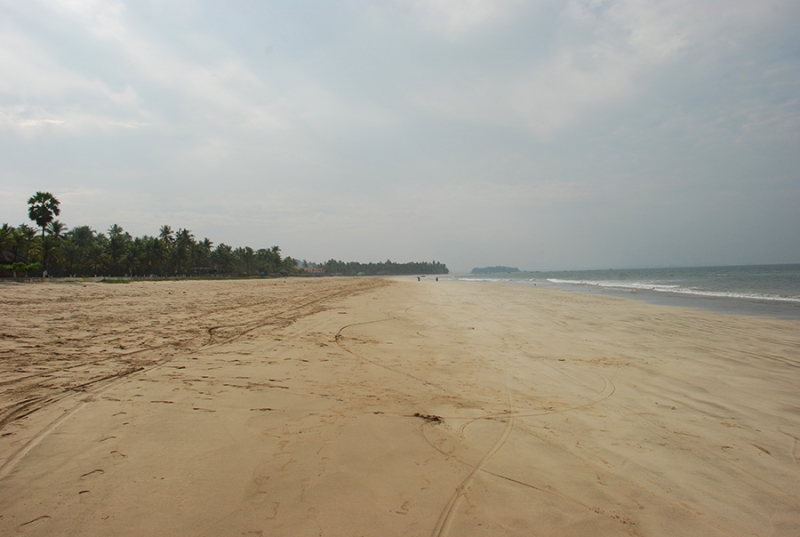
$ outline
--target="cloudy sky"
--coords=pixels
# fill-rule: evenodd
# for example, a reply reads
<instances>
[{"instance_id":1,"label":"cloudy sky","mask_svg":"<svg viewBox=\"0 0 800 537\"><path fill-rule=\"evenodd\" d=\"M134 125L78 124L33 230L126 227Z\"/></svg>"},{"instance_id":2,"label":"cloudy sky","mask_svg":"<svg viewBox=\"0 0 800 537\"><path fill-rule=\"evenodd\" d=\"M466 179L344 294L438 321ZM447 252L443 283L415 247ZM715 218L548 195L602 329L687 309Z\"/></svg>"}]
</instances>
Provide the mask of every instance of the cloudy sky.
<instances>
[{"instance_id":1,"label":"cloudy sky","mask_svg":"<svg viewBox=\"0 0 800 537\"><path fill-rule=\"evenodd\" d=\"M331 258L362 261L438 260L457 272L499 263L531 270L800 262L800 2L793 0L380 0L205 1L201 0L0 0L0 222L27 223L27 198L39 190L53 192L62 202L61 220L71 227L86 224L104 233L115 222L134 235L156 235L162 223L235 246L280 246L285 254L320 262Z\"/></svg>"}]
</instances>

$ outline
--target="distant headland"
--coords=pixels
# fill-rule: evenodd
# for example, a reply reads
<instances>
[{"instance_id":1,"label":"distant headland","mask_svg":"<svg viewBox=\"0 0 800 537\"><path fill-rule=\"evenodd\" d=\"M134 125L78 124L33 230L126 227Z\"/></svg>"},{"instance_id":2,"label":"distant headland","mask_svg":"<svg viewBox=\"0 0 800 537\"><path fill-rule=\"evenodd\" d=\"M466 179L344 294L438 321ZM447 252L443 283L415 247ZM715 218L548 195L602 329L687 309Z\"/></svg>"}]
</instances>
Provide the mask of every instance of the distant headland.
<instances>
[{"instance_id":1,"label":"distant headland","mask_svg":"<svg viewBox=\"0 0 800 537\"><path fill-rule=\"evenodd\" d=\"M495 267L473 268L470 274L478 274L501 273L505 273L520 272L518 268L513 267L499 266L493 266Z\"/></svg>"}]
</instances>

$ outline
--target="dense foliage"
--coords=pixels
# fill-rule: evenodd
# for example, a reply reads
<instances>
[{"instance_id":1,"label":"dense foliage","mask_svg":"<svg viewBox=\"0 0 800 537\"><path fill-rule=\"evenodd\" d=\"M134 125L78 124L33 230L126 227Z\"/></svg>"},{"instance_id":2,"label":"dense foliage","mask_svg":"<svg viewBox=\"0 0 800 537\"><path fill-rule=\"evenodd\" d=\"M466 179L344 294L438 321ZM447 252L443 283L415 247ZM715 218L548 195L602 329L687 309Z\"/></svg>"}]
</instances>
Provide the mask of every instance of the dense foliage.
<instances>
[{"instance_id":1,"label":"dense foliage","mask_svg":"<svg viewBox=\"0 0 800 537\"><path fill-rule=\"evenodd\" d=\"M60 214L59 201L50 193L38 192L28 200L30 217L42 230L41 235L26 223L13 228L6 223L0 227L0 276L38 276L44 271L53 276L106 276L159 277L225 275L241 276L299 272L320 274L316 271L309 271L307 264L300 270L296 261L290 257L282 258L279 247L255 250L249 247L232 247L223 243L216 246L207 238L198 242L188 229L173 230L168 224L161 227L158 236L133 237L120 226L113 224L105 235L85 225L69 229L54 217ZM446 265L436 262L406 263L400 264L389 261L365 264L332 260L323 265L326 274L336 275L431 274L448 274Z\"/></svg>"},{"instance_id":2,"label":"dense foliage","mask_svg":"<svg viewBox=\"0 0 800 537\"><path fill-rule=\"evenodd\" d=\"M389 260L385 262L373 263L344 262L331 259L324 264L326 274L353 275L402 275L425 274L447 274L450 272L444 264L434 261L430 263L426 262L396 263Z\"/></svg>"},{"instance_id":3,"label":"dense foliage","mask_svg":"<svg viewBox=\"0 0 800 537\"><path fill-rule=\"evenodd\" d=\"M133 237L117 225L112 225L106 234L94 230L88 226L79 226L67 231L61 222L54 220L46 225L43 235L38 235L35 229L25 224L15 227L4 224L0 228L0 270L7 275L26 273L30 276L44 268L53 276L192 276L217 274L226 275L251 275L294 271L297 263L291 257L281 258L279 247L255 250L249 247L234 248L222 243L216 246L207 238L197 242L190 230L180 229L175 232L168 225L162 226L158 236Z\"/></svg>"}]
</instances>

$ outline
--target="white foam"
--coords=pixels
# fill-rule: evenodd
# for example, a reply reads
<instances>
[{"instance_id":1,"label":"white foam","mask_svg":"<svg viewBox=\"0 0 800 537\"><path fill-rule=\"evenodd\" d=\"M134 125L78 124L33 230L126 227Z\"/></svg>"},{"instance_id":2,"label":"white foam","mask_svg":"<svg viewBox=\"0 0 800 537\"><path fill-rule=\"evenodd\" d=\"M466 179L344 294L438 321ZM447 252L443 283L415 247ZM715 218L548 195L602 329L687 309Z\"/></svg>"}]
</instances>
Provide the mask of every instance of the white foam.
<instances>
[{"instance_id":1,"label":"white foam","mask_svg":"<svg viewBox=\"0 0 800 537\"><path fill-rule=\"evenodd\" d=\"M675 285L669 285L638 281L631 282L613 281L569 280L551 278L546 280L551 283L560 284L590 286L633 291L642 290L719 298L731 298L783 302L800 303L800 297L792 296L769 295L753 293L710 291L692 288L686 288Z\"/></svg>"}]
</instances>

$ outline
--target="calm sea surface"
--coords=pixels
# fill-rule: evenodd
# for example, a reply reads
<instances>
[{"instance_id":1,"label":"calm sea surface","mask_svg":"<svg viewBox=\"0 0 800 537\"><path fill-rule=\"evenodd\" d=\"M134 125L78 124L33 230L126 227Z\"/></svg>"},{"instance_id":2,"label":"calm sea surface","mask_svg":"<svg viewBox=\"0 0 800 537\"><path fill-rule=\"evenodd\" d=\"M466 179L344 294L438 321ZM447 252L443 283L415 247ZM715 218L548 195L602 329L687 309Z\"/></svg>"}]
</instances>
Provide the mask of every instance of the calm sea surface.
<instances>
[{"instance_id":1,"label":"calm sea surface","mask_svg":"<svg viewBox=\"0 0 800 537\"><path fill-rule=\"evenodd\" d=\"M766 316L800 320L800 264L786 265L770 265L645 269L614 269L606 270L508 273L474 275L468 274L453 274L439 278L463 281L483 281L540 286L580 292L597 293L636 299L658 304L690 307L743 315Z\"/></svg>"}]
</instances>

